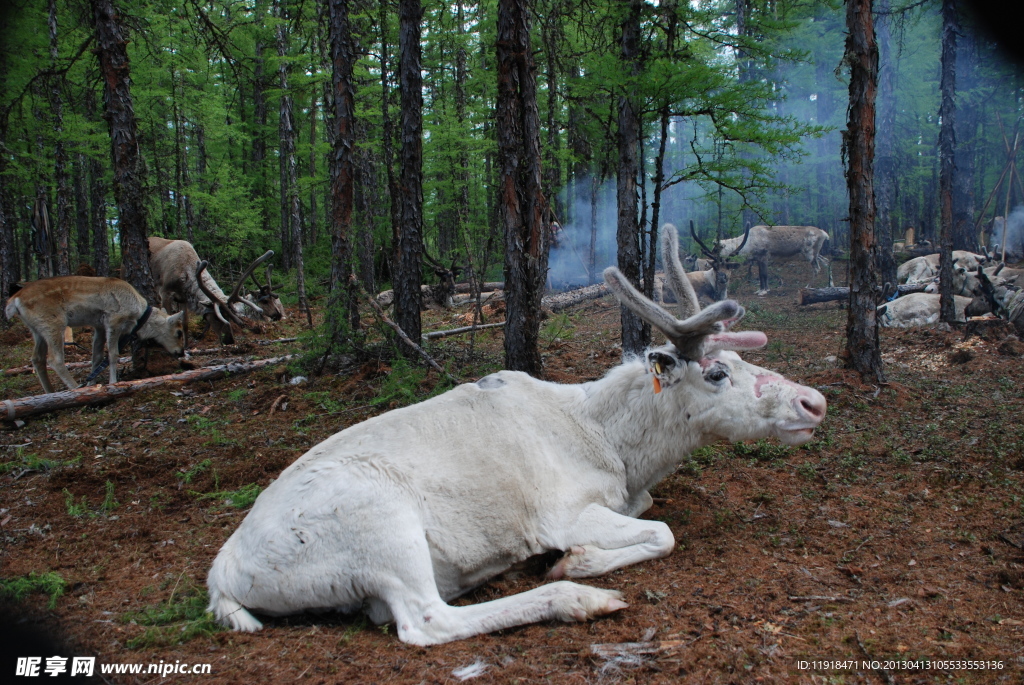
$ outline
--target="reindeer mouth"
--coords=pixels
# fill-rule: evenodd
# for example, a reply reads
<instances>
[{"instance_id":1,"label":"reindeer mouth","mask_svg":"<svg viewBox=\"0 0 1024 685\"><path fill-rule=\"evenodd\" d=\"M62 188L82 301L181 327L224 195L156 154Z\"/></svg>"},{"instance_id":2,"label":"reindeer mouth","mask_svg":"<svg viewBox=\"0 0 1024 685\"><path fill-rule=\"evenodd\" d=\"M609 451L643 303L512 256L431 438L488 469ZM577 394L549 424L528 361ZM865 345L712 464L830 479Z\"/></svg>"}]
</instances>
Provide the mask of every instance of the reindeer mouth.
<instances>
[{"instance_id":1,"label":"reindeer mouth","mask_svg":"<svg viewBox=\"0 0 1024 685\"><path fill-rule=\"evenodd\" d=\"M779 440L788 446L798 446L810 441L813 437L816 426L808 426L801 424L785 424L777 427L777 436Z\"/></svg>"}]
</instances>

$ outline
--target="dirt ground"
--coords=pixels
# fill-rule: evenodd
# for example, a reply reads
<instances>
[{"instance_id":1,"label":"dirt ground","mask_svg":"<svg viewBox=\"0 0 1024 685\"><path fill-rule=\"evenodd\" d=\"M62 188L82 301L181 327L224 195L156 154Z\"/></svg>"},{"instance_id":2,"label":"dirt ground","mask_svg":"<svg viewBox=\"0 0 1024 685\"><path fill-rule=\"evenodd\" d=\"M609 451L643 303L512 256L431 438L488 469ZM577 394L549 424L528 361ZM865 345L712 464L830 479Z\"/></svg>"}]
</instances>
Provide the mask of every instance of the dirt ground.
<instances>
[{"instance_id":1,"label":"dirt ground","mask_svg":"<svg viewBox=\"0 0 1024 685\"><path fill-rule=\"evenodd\" d=\"M41 626L63 642L61 654L97 656L97 664L210 664L210 675L104 675L104 682L457 683L464 667L477 665L476 682L519 683L947 683L1021 682L1024 671L1024 375L1021 343L1000 328L964 341L962 331L882 331L887 383L873 386L839 367L847 313L834 302L799 308L793 302L804 271L795 266L762 298L738 270L731 292L749 311L740 328L766 331L769 345L743 357L822 391L830 406L814 441L793 450L768 441L701 449L653 491L657 504L644 516L668 523L679 546L668 558L640 563L588 583L622 591L631 607L611 616L583 624L537 624L426 649L399 643L392 627L374 627L362 618L327 615L270 619L259 634L219 631L204 614L206 573L220 546L241 522L255 494L312 445L348 426L441 389L437 376L383 358L296 383L295 368L285 366L188 386L166 386L105 406L56 412L0 432L0 577L9 589L19 577L63 579L63 593L54 600L38 590L7 604L21 616L11 627ZM619 307L607 296L548 318L542 334L549 380L579 382L599 377L619 360ZM438 340L428 348L450 371L466 382L498 369L502 360L500 332ZM482 602L538 586L549 558L496 579L459 602ZM0 367L24 366L31 355L28 334L20 323L0 336ZM272 356L299 348L294 342L196 357L192 362ZM3 400L39 393L34 375L1 376ZM263 339L290 337L302 329L295 311L289 320L270 327ZM148 374L173 373L178 363L153 352ZM456 326L456 315L429 314L424 329Z\"/></svg>"}]
</instances>

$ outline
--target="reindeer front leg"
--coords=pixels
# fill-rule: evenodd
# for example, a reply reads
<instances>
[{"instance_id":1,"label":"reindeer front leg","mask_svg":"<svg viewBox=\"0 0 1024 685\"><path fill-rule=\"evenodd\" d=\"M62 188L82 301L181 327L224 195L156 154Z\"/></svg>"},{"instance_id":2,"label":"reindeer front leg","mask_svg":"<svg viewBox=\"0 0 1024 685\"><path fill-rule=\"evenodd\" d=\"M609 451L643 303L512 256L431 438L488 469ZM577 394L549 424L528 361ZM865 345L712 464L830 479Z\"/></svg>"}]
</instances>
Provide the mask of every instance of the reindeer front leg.
<instances>
[{"instance_id":1,"label":"reindeer front leg","mask_svg":"<svg viewBox=\"0 0 1024 685\"><path fill-rule=\"evenodd\" d=\"M666 524L656 521L639 520L616 512L606 507L590 503L565 534L566 543L562 548L571 546L565 555L549 572L549 577L555 579L564 577L579 578L600 576L616 569L643 561L667 556L674 548L674 536Z\"/></svg>"},{"instance_id":2,"label":"reindeer front leg","mask_svg":"<svg viewBox=\"0 0 1024 685\"><path fill-rule=\"evenodd\" d=\"M117 380L117 367L119 356L119 331L107 325L106 332L108 357L109 383L114 384Z\"/></svg>"}]
</instances>

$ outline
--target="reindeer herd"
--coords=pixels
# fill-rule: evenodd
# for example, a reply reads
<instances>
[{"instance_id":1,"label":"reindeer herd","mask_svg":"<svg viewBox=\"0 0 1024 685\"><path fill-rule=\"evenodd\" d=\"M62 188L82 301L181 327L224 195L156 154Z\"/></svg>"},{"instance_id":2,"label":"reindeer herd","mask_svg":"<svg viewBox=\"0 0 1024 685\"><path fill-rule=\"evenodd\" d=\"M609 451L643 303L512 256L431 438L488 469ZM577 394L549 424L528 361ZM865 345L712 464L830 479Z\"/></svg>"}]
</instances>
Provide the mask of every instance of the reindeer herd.
<instances>
[{"instance_id":1,"label":"reindeer herd","mask_svg":"<svg viewBox=\"0 0 1024 685\"><path fill-rule=\"evenodd\" d=\"M613 266L604 270L604 281L620 303L661 333L667 342L621 362L601 379L574 385L545 382L520 372L500 371L415 405L391 411L344 430L308 450L269 485L218 553L208 574L209 610L223 624L237 631L259 631L262 619L309 611L365 612L374 623L395 623L399 640L428 646L543 620L581 621L628 608L621 592L573 582L673 553L674 535L666 523L637 518L653 505L649 491L694 450L717 441L774 438L790 446L808 442L826 414L826 399L817 391L742 360L737 352L761 348L768 340L762 332L736 330L745 309L728 296L728 258L746 255L759 265L761 293L767 291L767 261L801 259L817 274L824 263L825 232L810 226L751 227L742 236L705 245L690 224L690 233L705 255L704 268L687 274L680 257L677 230L669 224L662 229L663 271L649 300ZM63 363L61 334L66 326L93 326L93 366L108 346L111 382L116 381L116 356L129 335L155 340L173 355L184 352L187 311L197 312L226 343L246 312L277 319L284 313L269 279L251 297L241 293L241 285L272 252L253 262L226 297L188 242L150 238L151 261L162 308L153 308L126 282L108 278L62 277L29 283L9 297L6 313L21 316L35 340L32 361L45 392L52 391L45 372L47 350L52 347L58 373L69 389L76 386ZM549 584L493 601L457 606L450 602L532 556L551 553L561 555L548 572ZM1018 275L974 253L956 253L957 291L986 297L996 306ZM883 326L930 320L931 293L916 293L879 307ZM901 280L934 280L938 260L924 256L900 267ZM451 295L453 282L444 279L434 298L441 304ZM453 278L457 267L432 260L431 266ZM968 311L974 301L965 299L958 312Z\"/></svg>"},{"instance_id":2,"label":"reindeer herd","mask_svg":"<svg viewBox=\"0 0 1024 685\"><path fill-rule=\"evenodd\" d=\"M274 254L270 250L253 262L239 279L230 296L226 296L206 269L209 263L200 260L193 246L185 241L151 237L149 241L150 263L161 307L155 309L127 282L116 278L73 276L47 278L15 287L10 294L5 311L7 318L20 317L33 336L32 364L45 393L53 392L46 370L48 351L52 350L54 370L69 389L80 387L67 369L64 359L64 332L71 327L93 328L92 367L94 377L104 363L103 350L106 346L110 384L116 383L118 356L132 338L155 341L173 356L183 356L188 336L188 309L203 315L205 325L198 337L202 338L211 327L224 344L234 343L232 325L252 327L242 315L246 306L262 318L279 321L284 315L283 306L271 283L271 272L268 266L266 285L256 284L255 299L240 294L242 285L258 266Z\"/></svg>"}]
</instances>

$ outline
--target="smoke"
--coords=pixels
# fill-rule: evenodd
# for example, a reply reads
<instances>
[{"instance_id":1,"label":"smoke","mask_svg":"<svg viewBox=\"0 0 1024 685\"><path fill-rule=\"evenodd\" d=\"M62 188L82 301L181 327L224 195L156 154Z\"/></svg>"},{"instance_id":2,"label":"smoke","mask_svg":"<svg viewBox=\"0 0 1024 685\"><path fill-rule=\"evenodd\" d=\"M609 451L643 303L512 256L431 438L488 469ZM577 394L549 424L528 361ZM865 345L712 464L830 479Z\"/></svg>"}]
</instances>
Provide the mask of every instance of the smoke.
<instances>
[{"instance_id":1,"label":"smoke","mask_svg":"<svg viewBox=\"0 0 1024 685\"><path fill-rule=\"evenodd\" d=\"M549 258L549 282L554 290L564 290L601 281L601 272L607 267L616 263L616 237L617 215L614 181L607 181L597 190L596 215L592 214L592 187L590 179L584 179L576 183L579 192L571 193L568 189L562 192L560 199L566 219L557 233L552 245ZM591 263L592 240L594 253L593 267Z\"/></svg>"},{"instance_id":2,"label":"smoke","mask_svg":"<svg viewBox=\"0 0 1024 685\"><path fill-rule=\"evenodd\" d=\"M1010 214L1008 220L1004 222L1001 217L996 217L994 222L990 241L996 254L997 258L1001 257L1003 244L1006 244L1006 262L1018 262L1024 259L1024 206L1018 206Z\"/></svg>"}]
</instances>

